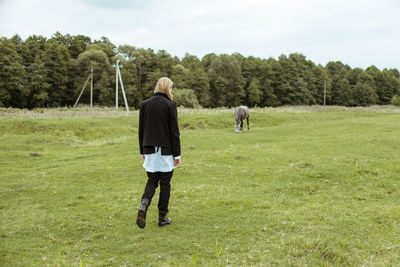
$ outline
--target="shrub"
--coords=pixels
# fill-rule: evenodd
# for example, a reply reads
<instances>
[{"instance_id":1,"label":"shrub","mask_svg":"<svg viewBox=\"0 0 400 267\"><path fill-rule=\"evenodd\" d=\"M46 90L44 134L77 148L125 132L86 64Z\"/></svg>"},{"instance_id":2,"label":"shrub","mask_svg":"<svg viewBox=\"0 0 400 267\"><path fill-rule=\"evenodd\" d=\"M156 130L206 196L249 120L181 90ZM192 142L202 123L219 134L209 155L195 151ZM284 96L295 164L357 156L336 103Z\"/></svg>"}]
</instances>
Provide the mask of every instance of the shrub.
<instances>
[{"instance_id":1,"label":"shrub","mask_svg":"<svg viewBox=\"0 0 400 267\"><path fill-rule=\"evenodd\" d=\"M173 93L173 98L174 100L177 104L177 106L182 106L190 108L200 108L201 106L198 101L197 97L192 89L174 89L172 93Z\"/></svg>"},{"instance_id":2,"label":"shrub","mask_svg":"<svg viewBox=\"0 0 400 267\"><path fill-rule=\"evenodd\" d=\"M395 95L394 97L393 95L391 102L393 105L400 106L400 96Z\"/></svg>"}]
</instances>

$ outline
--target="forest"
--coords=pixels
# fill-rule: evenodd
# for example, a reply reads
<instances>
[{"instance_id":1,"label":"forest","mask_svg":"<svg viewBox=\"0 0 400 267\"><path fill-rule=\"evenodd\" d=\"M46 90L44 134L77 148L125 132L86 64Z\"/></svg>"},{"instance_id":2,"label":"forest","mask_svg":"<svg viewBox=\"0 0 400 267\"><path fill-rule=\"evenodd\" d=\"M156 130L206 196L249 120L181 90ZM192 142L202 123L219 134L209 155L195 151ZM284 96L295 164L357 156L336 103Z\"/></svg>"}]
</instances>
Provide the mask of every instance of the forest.
<instances>
[{"instance_id":1,"label":"forest","mask_svg":"<svg viewBox=\"0 0 400 267\"><path fill-rule=\"evenodd\" d=\"M150 48L140 48L130 45L115 46L106 36L97 41L83 35L73 35L56 32L51 38L35 35L30 36L24 40L18 35L8 38L0 37L0 107L26 108L53 107L66 107L73 106L93 67L93 103L99 106L115 106L115 62L120 59L120 68L129 106L137 109L142 100L151 96L158 79L163 76L170 77L174 83L173 96L178 105L188 107L200 107L211 108L244 105L251 107L273 107L285 105L324 105L324 86L326 90L326 105L357 106L400 104L400 72L396 69L379 69L373 65L365 69L353 68L339 61L332 61L323 66L315 63L298 53L287 55L282 54L278 59L272 58L246 57L238 53L229 55L210 53L201 58L187 53L181 58L171 55L165 50L154 51ZM85 91L79 103L89 103L89 89Z\"/></svg>"}]
</instances>

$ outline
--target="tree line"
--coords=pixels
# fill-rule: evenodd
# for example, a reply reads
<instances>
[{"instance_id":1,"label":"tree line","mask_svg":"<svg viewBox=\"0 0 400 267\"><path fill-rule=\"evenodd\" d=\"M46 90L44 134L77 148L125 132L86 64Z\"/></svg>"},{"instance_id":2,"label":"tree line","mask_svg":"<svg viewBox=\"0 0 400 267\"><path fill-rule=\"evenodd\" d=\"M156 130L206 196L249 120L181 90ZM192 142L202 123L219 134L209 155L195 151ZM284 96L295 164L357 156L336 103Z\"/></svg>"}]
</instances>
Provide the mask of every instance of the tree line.
<instances>
[{"instance_id":1,"label":"tree line","mask_svg":"<svg viewBox=\"0 0 400 267\"><path fill-rule=\"evenodd\" d=\"M217 55L211 52L200 59L193 55L187 54L181 59L162 50L157 51L126 45L115 46L108 38L102 37L99 41L83 35L64 35L58 32L50 38L33 35L24 40L17 35L10 38L0 37L0 107L26 108L72 106L75 102L90 71L93 67L94 101L95 105L108 106L115 105L115 62L120 59L121 72L129 106L137 108L143 99L150 97L159 78L165 76L170 77L174 83L173 95L177 103L189 107L214 107L246 105L250 106L311 105L324 103L324 85L326 81L326 104L331 105L356 106L365 106L373 104L385 105L399 99L400 89L400 72L396 69L385 69L381 70L373 65L365 69L353 68L339 61L328 63L324 66L316 64L301 54L282 55L277 59L272 58L264 59L252 56L246 57L238 53ZM81 102L89 102L89 89L82 95Z\"/></svg>"}]
</instances>

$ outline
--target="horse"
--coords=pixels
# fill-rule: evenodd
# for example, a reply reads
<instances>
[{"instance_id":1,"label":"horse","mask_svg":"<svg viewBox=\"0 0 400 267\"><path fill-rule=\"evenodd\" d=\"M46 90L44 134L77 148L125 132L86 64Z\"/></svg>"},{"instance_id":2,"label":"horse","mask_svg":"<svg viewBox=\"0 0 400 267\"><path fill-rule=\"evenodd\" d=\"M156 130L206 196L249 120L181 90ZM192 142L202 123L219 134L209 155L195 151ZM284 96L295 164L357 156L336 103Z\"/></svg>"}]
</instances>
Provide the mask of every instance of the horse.
<instances>
[{"instance_id":1,"label":"horse","mask_svg":"<svg viewBox=\"0 0 400 267\"><path fill-rule=\"evenodd\" d=\"M241 133L243 130L243 120L246 119L247 121L248 131L249 129L249 108L246 106L240 106L236 108L234 113L235 117L235 132L237 133ZM240 128L239 126L240 124Z\"/></svg>"}]
</instances>

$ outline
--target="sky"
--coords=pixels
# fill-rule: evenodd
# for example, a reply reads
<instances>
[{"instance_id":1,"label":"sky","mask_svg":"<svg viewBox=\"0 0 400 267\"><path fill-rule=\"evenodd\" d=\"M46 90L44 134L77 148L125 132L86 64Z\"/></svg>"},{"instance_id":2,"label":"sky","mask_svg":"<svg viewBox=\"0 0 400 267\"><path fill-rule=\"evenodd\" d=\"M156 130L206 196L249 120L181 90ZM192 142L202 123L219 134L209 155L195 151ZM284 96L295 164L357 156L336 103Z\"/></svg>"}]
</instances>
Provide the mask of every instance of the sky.
<instances>
[{"instance_id":1,"label":"sky","mask_svg":"<svg viewBox=\"0 0 400 267\"><path fill-rule=\"evenodd\" d=\"M94 40L105 36L115 45L127 44L140 48L150 48L156 51L163 49L173 56L183 57L187 53L201 58L208 53L225 54L239 53L243 55L264 58L272 57L276 59L283 54L300 53L317 64L325 65L330 61L340 61L351 66L363 68L374 65L380 69L389 68L400 68L400 1L396 0L227 0L58 0L0 0L0 36L9 38L16 34L25 39L31 35L41 35L49 38L56 32L74 35L83 34Z\"/></svg>"}]
</instances>

